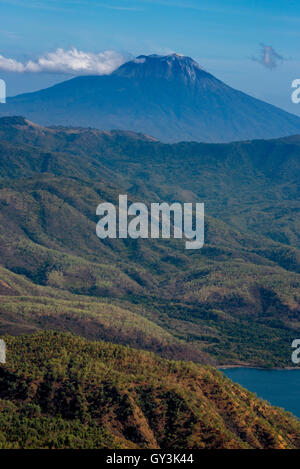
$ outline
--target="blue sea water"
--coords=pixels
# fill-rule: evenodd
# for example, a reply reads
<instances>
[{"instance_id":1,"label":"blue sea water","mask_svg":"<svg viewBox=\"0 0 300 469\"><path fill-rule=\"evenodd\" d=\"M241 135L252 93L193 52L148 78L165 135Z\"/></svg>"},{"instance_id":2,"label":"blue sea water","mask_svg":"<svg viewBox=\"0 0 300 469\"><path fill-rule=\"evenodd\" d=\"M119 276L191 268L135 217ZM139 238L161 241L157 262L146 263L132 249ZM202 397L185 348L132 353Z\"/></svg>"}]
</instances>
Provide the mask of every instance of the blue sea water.
<instances>
[{"instance_id":1,"label":"blue sea water","mask_svg":"<svg viewBox=\"0 0 300 469\"><path fill-rule=\"evenodd\" d=\"M294 370L266 370L243 368L229 368L231 369L222 370L227 377L251 391L255 393L260 397L266 400L273 405L281 407L300 418L300 369Z\"/></svg>"}]
</instances>

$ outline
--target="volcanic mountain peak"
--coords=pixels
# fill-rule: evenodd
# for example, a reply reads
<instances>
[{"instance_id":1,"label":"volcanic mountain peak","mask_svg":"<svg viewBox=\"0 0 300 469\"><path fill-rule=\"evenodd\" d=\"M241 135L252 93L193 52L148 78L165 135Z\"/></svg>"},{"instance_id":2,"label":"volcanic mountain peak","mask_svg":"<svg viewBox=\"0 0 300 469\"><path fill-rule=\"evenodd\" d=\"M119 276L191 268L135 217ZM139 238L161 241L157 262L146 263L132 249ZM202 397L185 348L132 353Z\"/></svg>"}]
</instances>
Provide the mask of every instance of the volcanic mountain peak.
<instances>
[{"instance_id":1,"label":"volcanic mountain peak","mask_svg":"<svg viewBox=\"0 0 300 469\"><path fill-rule=\"evenodd\" d=\"M147 56L148 55L140 55L131 61L127 62L117 69L113 74L116 75L131 78L135 78L139 79L147 77L152 77L171 79L182 79L186 82L194 82L201 76L206 73L195 60L189 57L174 53L169 55L163 56L155 54Z\"/></svg>"},{"instance_id":2,"label":"volcanic mountain peak","mask_svg":"<svg viewBox=\"0 0 300 469\"><path fill-rule=\"evenodd\" d=\"M141 55L121 66L110 75L100 76L82 76L69 80L46 89L9 98L4 106L0 106L0 116L25 116L29 120L45 126L61 125L65 126L98 128L107 131L114 129L129 131L150 135L164 142L192 141L213 142L228 142L236 140L267 139L289 136L300 133L300 118L245 94L232 88L201 68L192 58L175 54L165 56L155 55Z\"/></svg>"}]
</instances>

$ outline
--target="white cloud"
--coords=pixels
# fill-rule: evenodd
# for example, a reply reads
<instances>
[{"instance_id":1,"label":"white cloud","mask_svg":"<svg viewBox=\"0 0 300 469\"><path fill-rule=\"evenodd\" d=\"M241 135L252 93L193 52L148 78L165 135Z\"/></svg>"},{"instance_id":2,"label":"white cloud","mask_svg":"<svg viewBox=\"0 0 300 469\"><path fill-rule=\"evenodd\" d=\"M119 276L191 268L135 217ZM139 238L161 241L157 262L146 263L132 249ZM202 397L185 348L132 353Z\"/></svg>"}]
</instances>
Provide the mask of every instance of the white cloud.
<instances>
[{"instance_id":1,"label":"white cloud","mask_svg":"<svg viewBox=\"0 0 300 469\"><path fill-rule=\"evenodd\" d=\"M97 54L81 51L75 48L68 50L59 48L54 52L49 52L40 57L35 61L30 61L23 63L11 58L4 57L0 53L0 70L4 71L21 73L28 72L46 72L65 73L81 75L86 74L96 74L98 75L109 74L121 65L127 60L123 55L117 52L109 50Z\"/></svg>"}]
</instances>

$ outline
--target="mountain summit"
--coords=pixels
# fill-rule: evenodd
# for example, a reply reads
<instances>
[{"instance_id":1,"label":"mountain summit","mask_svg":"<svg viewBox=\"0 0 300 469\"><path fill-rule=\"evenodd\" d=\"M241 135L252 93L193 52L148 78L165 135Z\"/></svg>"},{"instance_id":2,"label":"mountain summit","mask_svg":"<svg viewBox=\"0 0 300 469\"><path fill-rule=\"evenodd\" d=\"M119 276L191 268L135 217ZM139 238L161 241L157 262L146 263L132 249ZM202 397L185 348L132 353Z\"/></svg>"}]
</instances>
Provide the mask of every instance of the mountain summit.
<instances>
[{"instance_id":1,"label":"mountain summit","mask_svg":"<svg viewBox=\"0 0 300 469\"><path fill-rule=\"evenodd\" d=\"M88 127L97 127L104 130L118 129L139 132L153 136L164 142L190 141L217 142L227 142L235 140L263 139L287 136L300 133L300 118L230 87L203 69L193 59L176 54L166 56L152 55L142 55L124 64L108 76L81 76L40 91L21 95L8 99L6 105L0 106L0 116L22 115L42 125L66 125Z\"/></svg>"},{"instance_id":2,"label":"mountain summit","mask_svg":"<svg viewBox=\"0 0 300 469\"><path fill-rule=\"evenodd\" d=\"M124 64L112 73L117 76L142 79L148 78L171 79L183 80L187 85L200 80L202 75L205 73L197 62L190 58L180 55L174 53L166 56L162 56L154 54L149 56L143 55L138 56L137 58Z\"/></svg>"}]
</instances>

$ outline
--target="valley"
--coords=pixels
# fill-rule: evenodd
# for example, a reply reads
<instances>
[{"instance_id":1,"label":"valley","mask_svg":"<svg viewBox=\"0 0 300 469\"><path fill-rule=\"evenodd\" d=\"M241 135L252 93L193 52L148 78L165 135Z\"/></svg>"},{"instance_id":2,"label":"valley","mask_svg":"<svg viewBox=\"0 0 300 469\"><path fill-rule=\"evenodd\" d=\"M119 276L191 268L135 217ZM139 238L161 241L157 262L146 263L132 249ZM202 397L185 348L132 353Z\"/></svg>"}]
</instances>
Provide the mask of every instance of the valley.
<instances>
[{"instance_id":1,"label":"valley","mask_svg":"<svg viewBox=\"0 0 300 469\"><path fill-rule=\"evenodd\" d=\"M0 119L0 182L1 226L0 241L1 263L1 331L16 334L44 329L56 329L73 332L94 340L99 338L156 352L167 358L187 359L219 365L248 363L253 366L290 367L291 343L299 334L299 216L299 190L298 186L300 146L297 137L267 141L245 142L221 145L186 143L171 145L162 144L142 135L123 132L108 132L76 128L43 128L20 117ZM199 250L187 251L181 239L98 239L95 232L97 220L96 208L102 201L117 204L119 193L128 194L128 202L188 202L205 201L205 246Z\"/></svg>"}]
</instances>

